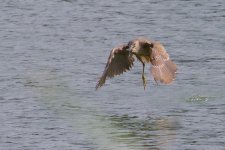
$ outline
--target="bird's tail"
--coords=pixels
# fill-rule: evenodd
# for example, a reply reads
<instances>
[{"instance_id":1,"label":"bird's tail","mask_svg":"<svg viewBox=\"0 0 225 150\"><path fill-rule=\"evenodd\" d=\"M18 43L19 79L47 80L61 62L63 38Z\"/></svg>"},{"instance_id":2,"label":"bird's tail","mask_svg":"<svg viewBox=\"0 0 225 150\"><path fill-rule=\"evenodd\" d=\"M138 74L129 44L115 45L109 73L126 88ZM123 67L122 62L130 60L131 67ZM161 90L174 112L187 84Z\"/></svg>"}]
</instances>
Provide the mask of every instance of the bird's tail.
<instances>
[{"instance_id":1,"label":"bird's tail","mask_svg":"<svg viewBox=\"0 0 225 150\"><path fill-rule=\"evenodd\" d=\"M153 74L154 79L156 82L159 81L162 83L167 84L171 83L175 78L176 73L177 69L177 67L175 63L174 63L170 60L166 60L164 61L159 64L152 65L151 70L152 76Z\"/></svg>"}]
</instances>

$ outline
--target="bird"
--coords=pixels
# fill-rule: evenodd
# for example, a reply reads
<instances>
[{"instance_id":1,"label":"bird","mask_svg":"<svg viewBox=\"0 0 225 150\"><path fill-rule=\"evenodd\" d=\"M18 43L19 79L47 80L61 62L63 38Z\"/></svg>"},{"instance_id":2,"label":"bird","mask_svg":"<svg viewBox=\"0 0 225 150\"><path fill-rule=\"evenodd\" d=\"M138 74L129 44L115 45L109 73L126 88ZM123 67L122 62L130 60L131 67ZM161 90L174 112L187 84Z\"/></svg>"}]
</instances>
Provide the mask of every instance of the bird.
<instances>
[{"instance_id":1,"label":"bird","mask_svg":"<svg viewBox=\"0 0 225 150\"><path fill-rule=\"evenodd\" d=\"M177 70L177 65L171 60L169 55L166 51L163 45L158 41L151 40L144 37L138 37L138 38L131 40L126 44L123 44L116 47L111 50L109 57L102 75L98 81L96 85L96 90L101 87L105 84L106 79L119 75L125 72L130 70L133 66L136 59L140 61L142 64L142 79L144 90L145 90L147 83L147 81L145 75L145 64L150 63L151 65L150 72L152 75L157 85L158 85L158 82L165 84L170 84L175 78Z\"/></svg>"}]
</instances>

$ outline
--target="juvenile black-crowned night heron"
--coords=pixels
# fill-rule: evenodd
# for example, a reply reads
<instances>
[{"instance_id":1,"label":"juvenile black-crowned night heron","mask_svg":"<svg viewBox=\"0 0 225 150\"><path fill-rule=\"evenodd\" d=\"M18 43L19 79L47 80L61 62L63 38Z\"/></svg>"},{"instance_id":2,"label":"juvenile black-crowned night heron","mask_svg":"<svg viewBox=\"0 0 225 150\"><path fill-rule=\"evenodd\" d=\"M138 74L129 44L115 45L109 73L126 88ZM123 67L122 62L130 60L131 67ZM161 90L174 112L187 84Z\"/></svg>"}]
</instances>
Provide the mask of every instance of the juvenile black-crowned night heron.
<instances>
[{"instance_id":1,"label":"juvenile black-crowned night heron","mask_svg":"<svg viewBox=\"0 0 225 150\"><path fill-rule=\"evenodd\" d=\"M150 69L150 71L154 78L155 82L160 81L161 83L168 84L172 82L175 78L177 67L175 63L170 60L169 56L164 47L160 42L146 39L147 38L138 38L128 42L128 44L125 44L112 49L109 56L108 61L106 65L103 73L96 86L96 91L99 87L103 86L107 78L111 78L124 72L131 69L135 60L135 57L142 63L143 67L142 73L142 77L144 89L145 89L146 85L146 79L144 74L145 64L147 63L151 63L152 65Z\"/></svg>"}]
</instances>

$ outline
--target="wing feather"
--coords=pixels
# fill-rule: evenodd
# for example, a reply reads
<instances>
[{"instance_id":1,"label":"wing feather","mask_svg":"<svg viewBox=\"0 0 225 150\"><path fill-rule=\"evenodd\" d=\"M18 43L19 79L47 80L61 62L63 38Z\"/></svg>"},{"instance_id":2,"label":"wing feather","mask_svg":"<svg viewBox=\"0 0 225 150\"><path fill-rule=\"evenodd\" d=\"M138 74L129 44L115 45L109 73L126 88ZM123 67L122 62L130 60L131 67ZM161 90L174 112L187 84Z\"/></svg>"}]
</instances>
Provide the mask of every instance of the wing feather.
<instances>
[{"instance_id":1,"label":"wing feather","mask_svg":"<svg viewBox=\"0 0 225 150\"><path fill-rule=\"evenodd\" d=\"M99 80L96 86L96 91L99 87L103 86L107 78L111 78L117 75L119 75L126 71L131 69L133 65L134 59L134 58L129 55L129 51L125 50L127 49L127 45L122 45L122 46L112 49L109 56L108 61L106 65L102 75Z\"/></svg>"},{"instance_id":2,"label":"wing feather","mask_svg":"<svg viewBox=\"0 0 225 150\"><path fill-rule=\"evenodd\" d=\"M177 67L175 63L171 61L168 54L164 48L159 42L155 42L152 50L151 57L151 64L152 62L151 72L156 82L159 81L162 83L167 84L171 83L175 78L176 73L177 69Z\"/></svg>"}]
</instances>

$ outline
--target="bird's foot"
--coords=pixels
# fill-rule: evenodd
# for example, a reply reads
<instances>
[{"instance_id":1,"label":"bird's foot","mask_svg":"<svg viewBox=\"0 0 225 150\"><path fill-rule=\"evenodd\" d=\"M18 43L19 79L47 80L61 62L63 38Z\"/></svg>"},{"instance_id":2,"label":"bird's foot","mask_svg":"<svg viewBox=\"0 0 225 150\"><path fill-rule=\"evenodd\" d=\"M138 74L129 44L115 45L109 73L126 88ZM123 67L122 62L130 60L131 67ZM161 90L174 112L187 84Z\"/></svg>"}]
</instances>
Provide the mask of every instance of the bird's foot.
<instances>
[{"instance_id":1,"label":"bird's foot","mask_svg":"<svg viewBox=\"0 0 225 150\"><path fill-rule=\"evenodd\" d=\"M144 89L145 90L147 84L147 80L144 74L142 74L142 77Z\"/></svg>"},{"instance_id":2,"label":"bird's foot","mask_svg":"<svg viewBox=\"0 0 225 150\"><path fill-rule=\"evenodd\" d=\"M155 81L156 85L158 86L159 85L156 79Z\"/></svg>"}]
</instances>

